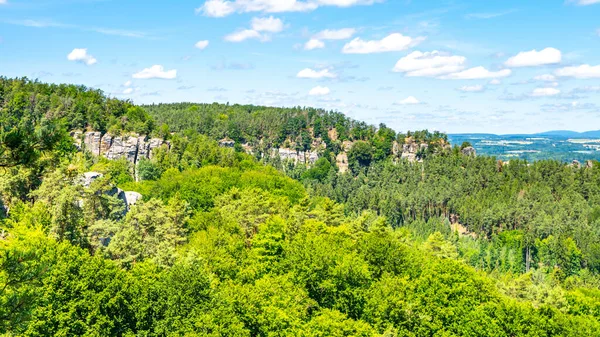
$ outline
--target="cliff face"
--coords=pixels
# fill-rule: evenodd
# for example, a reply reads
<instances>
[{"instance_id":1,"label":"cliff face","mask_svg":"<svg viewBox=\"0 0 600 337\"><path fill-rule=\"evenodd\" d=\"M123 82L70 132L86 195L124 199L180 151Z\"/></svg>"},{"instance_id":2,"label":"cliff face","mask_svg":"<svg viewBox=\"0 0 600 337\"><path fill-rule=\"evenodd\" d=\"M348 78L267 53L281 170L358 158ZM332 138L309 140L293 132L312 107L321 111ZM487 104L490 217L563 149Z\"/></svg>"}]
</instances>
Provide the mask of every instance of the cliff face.
<instances>
[{"instance_id":1,"label":"cliff face","mask_svg":"<svg viewBox=\"0 0 600 337\"><path fill-rule=\"evenodd\" d=\"M79 131L73 131L71 135L74 139L75 144L78 148L86 150L96 156L102 156L112 160L123 158L135 165L142 159L148 159L152 158L154 150L162 146L170 147L169 142L165 142L161 139L155 138L148 139L146 136L142 136L133 133L125 136L114 136L107 133L103 135L99 132L92 131L83 133Z\"/></svg>"}]
</instances>

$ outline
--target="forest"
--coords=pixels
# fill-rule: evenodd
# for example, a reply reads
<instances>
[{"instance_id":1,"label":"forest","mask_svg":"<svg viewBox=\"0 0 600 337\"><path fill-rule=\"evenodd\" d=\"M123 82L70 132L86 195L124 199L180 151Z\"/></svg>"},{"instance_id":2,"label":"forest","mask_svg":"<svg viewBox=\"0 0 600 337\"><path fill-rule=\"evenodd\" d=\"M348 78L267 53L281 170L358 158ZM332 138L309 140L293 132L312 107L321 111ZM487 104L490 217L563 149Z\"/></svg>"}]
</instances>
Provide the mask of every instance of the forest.
<instances>
[{"instance_id":1,"label":"forest","mask_svg":"<svg viewBox=\"0 0 600 337\"><path fill-rule=\"evenodd\" d=\"M374 126L347 118L343 113L303 107L288 108L188 103L142 106L105 96L103 92L81 86L47 84L25 78L0 78L0 336L600 336L600 163L578 167L552 160L502 162L493 157L468 155L463 150L471 144L451 147L443 133L424 131L398 133L384 125ZM111 160L77 147L70 132L76 130L162 138L167 143L135 165L125 159ZM286 160L270 155L275 148L317 152L320 158L314 163ZM133 205L117 197L114 190L138 192L144 198ZM404 159L398 149L418 143L415 160ZM336 157L347 153L349 170L342 173ZM82 179L90 172L98 173L92 181ZM224 139L233 141L234 146L223 146Z\"/></svg>"}]
</instances>

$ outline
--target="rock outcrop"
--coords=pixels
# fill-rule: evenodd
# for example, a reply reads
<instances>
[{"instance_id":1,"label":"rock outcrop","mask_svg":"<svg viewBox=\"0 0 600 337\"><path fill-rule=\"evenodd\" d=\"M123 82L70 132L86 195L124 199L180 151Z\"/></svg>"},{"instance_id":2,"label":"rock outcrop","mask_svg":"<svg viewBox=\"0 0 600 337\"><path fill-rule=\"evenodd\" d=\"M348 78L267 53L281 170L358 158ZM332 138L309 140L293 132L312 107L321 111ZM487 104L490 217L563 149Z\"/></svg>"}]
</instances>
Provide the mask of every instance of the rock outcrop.
<instances>
[{"instance_id":1,"label":"rock outcrop","mask_svg":"<svg viewBox=\"0 0 600 337\"><path fill-rule=\"evenodd\" d=\"M307 152L301 151L296 151L289 148L279 148L274 150L274 155L279 156L281 160L290 160L296 163L305 163L311 165L315 163L319 158L318 152L308 151Z\"/></svg>"},{"instance_id":2,"label":"rock outcrop","mask_svg":"<svg viewBox=\"0 0 600 337\"><path fill-rule=\"evenodd\" d=\"M79 182L83 187L89 188L93 182L97 179L102 177L104 175L103 174L96 172L85 172L80 179Z\"/></svg>"},{"instance_id":3,"label":"rock outcrop","mask_svg":"<svg viewBox=\"0 0 600 337\"><path fill-rule=\"evenodd\" d=\"M223 147L232 148L234 147L236 142L235 141L228 138L225 138L219 141L219 146Z\"/></svg>"},{"instance_id":4,"label":"rock outcrop","mask_svg":"<svg viewBox=\"0 0 600 337\"><path fill-rule=\"evenodd\" d=\"M153 138L149 139L145 136L141 136L134 133L123 136L115 136L108 133L104 134L96 131L82 133L81 131L73 131L71 134L77 147L85 150L96 156L102 156L112 160L123 158L135 165L143 158L147 159L152 158L154 150L162 146L169 148L170 144L158 138Z\"/></svg>"},{"instance_id":5,"label":"rock outcrop","mask_svg":"<svg viewBox=\"0 0 600 337\"><path fill-rule=\"evenodd\" d=\"M467 155L465 156L470 156L475 157L476 155L476 149L474 147L470 146L466 147L461 150L462 154Z\"/></svg>"},{"instance_id":6,"label":"rock outcrop","mask_svg":"<svg viewBox=\"0 0 600 337\"><path fill-rule=\"evenodd\" d=\"M340 173L344 173L348 171L349 170L348 157L347 153L345 152L340 152L336 157L336 162Z\"/></svg>"},{"instance_id":7,"label":"rock outcrop","mask_svg":"<svg viewBox=\"0 0 600 337\"><path fill-rule=\"evenodd\" d=\"M407 138L402 146L402 150L400 153L400 146L398 143L394 143L393 152L395 149L396 156L401 158L407 160L411 162L416 162L419 160L419 156L420 152L423 152L427 150L429 146L427 143L419 143L410 138Z\"/></svg>"},{"instance_id":8,"label":"rock outcrop","mask_svg":"<svg viewBox=\"0 0 600 337\"><path fill-rule=\"evenodd\" d=\"M128 212L131 206L136 204L144 198L140 193L131 191L123 191L121 188L114 187L106 192L107 195L114 196L123 201L126 208L126 213ZM101 173L95 172L86 172L79 178L78 183L86 188L90 187L94 181L105 176ZM79 206L82 207L83 205L83 200L79 200Z\"/></svg>"}]
</instances>

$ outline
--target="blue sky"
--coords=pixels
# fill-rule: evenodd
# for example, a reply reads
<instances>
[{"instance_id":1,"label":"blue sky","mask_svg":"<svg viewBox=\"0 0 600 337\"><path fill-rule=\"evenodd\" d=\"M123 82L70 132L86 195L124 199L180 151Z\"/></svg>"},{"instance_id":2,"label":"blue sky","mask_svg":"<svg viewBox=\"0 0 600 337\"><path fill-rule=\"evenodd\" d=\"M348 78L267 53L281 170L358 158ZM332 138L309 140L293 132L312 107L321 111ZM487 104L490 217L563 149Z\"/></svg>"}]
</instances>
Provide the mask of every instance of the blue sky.
<instances>
[{"instance_id":1,"label":"blue sky","mask_svg":"<svg viewBox=\"0 0 600 337\"><path fill-rule=\"evenodd\" d=\"M396 130L427 129L454 133L467 132L515 133L565 129L583 131L600 128L600 0L467 1L365 0L207 0L192 1L84 0L0 0L0 75L10 77L32 77L45 82L74 83L101 89L107 94L139 103L177 102L181 101L246 103L275 106L312 106L344 112L351 117L374 124L385 123Z\"/></svg>"}]
</instances>

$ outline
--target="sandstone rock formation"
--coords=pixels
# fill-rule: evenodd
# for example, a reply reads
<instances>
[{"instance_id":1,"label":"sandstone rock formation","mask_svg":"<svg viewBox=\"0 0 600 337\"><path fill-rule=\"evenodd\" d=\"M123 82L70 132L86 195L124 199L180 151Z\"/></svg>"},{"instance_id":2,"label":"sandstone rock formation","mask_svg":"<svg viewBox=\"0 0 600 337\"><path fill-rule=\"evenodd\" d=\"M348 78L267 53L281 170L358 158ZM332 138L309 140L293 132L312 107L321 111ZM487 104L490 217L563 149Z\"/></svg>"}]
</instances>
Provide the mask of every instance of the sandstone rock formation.
<instances>
[{"instance_id":1,"label":"sandstone rock formation","mask_svg":"<svg viewBox=\"0 0 600 337\"><path fill-rule=\"evenodd\" d=\"M338 154L336 158L336 162L340 173L344 173L348 171L349 167L348 162L348 157L347 153L343 152L342 152Z\"/></svg>"},{"instance_id":2,"label":"sandstone rock formation","mask_svg":"<svg viewBox=\"0 0 600 337\"><path fill-rule=\"evenodd\" d=\"M289 148L279 148L274 150L274 155L279 156L281 160L290 160L296 163L305 163L311 165L315 163L319 158L319 156L317 152L310 151L306 152L302 151L296 151Z\"/></svg>"},{"instance_id":3,"label":"sandstone rock formation","mask_svg":"<svg viewBox=\"0 0 600 337\"><path fill-rule=\"evenodd\" d=\"M466 147L461 151L464 155L469 156L476 156L476 149L470 146L468 147Z\"/></svg>"},{"instance_id":4,"label":"sandstone rock formation","mask_svg":"<svg viewBox=\"0 0 600 337\"><path fill-rule=\"evenodd\" d=\"M144 198L140 193L131 191L124 191L117 187L113 187L113 188L106 192L107 195L114 196L123 201L126 208L125 214L127 213L132 205L134 205L138 202ZM94 172L86 172L79 178L78 183L84 187L89 188L94 181L104 176L102 173ZM79 206L82 207L83 205L83 200L79 200Z\"/></svg>"},{"instance_id":5,"label":"sandstone rock formation","mask_svg":"<svg viewBox=\"0 0 600 337\"><path fill-rule=\"evenodd\" d=\"M153 151L163 145L169 147L169 143L157 138L153 138L149 139L145 136L141 136L134 133L122 136L115 136L108 133L103 135L99 132L94 131L90 132L73 131L71 135L74 139L75 144L78 148L86 150L96 156L102 156L112 160L124 158L135 165L143 158L152 158Z\"/></svg>"},{"instance_id":6,"label":"sandstone rock formation","mask_svg":"<svg viewBox=\"0 0 600 337\"><path fill-rule=\"evenodd\" d=\"M85 172L81 178L80 179L79 183L83 186L87 188L89 188L93 182L97 179L102 177L104 175L103 174L96 172Z\"/></svg>"}]
</instances>

